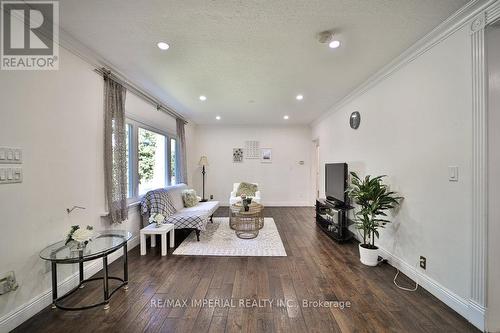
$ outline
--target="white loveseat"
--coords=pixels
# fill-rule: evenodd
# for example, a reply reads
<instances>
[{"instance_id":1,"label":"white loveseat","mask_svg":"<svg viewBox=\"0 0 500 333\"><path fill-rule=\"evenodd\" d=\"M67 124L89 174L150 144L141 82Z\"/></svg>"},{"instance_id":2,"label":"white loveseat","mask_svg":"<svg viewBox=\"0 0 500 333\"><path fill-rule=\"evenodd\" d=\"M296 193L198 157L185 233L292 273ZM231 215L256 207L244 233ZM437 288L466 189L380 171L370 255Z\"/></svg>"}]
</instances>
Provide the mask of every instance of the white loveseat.
<instances>
[{"instance_id":1,"label":"white loveseat","mask_svg":"<svg viewBox=\"0 0 500 333\"><path fill-rule=\"evenodd\" d=\"M229 204L232 205L242 200L240 196L236 196L237 191L240 184L241 183L234 183L233 186L233 190L230 195ZM261 203L261 194L260 190L257 190L254 197L252 197L252 201L257 203ZM257 186L257 188L259 188L257 183L251 183Z\"/></svg>"},{"instance_id":2,"label":"white loveseat","mask_svg":"<svg viewBox=\"0 0 500 333\"><path fill-rule=\"evenodd\" d=\"M188 188L185 184L179 184L151 191L145 195L141 203L141 210L142 214L146 219L143 224L148 223L149 216L152 214L160 213L166 217L165 223L169 223L174 224L175 229L193 229L196 233L198 241L200 232L206 230L207 223L211 220L212 216L219 206L219 202L215 201L199 202L196 206L185 208L182 197L182 191Z\"/></svg>"}]
</instances>

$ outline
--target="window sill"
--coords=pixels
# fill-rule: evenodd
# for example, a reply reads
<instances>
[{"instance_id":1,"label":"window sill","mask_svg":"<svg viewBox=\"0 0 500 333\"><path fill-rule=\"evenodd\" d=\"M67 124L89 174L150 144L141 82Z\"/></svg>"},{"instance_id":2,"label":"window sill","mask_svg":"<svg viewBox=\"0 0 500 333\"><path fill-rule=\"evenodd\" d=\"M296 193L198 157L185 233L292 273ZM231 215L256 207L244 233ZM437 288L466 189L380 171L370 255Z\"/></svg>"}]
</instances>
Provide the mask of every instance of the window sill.
<instances>
[{"instance_id":1,"label":"window sill","mask_svg":"<svg viewBox=\"0 0 500 333\"><path fill-rule=\"evenodd\" d=\"M127 206L129 210L132 208L138 207L140 205L141 201L140 200L129 202ZM100 217L107 217L109 216L109 212L105 212L100 214Z\"/></svg>"}]
</instances>

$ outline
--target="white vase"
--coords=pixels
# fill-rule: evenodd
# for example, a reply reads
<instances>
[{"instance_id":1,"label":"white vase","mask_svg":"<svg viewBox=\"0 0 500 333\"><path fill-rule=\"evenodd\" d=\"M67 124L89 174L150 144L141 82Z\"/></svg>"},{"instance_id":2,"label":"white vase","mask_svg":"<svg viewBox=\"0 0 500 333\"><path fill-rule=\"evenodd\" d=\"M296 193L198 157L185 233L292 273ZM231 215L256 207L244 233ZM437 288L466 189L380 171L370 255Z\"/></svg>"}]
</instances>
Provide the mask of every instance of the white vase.
<instances>
[{"instance_id":1,"label":"white vase","mask_svg":"<svg viewBox=\"0 0 500 333\"><path fill-rule=\"evenodd\" d=\"M77 252L85 250L86 246L87 246L88 242L80 242L72 240L70 244L70 250L74 252Z\"/></svg>"},{"instance_id":2,"label":"white vase","mask_svg":"<svg viewBox=\"0 0 500 333\"><path fill-rule=\"evenodd\" d=\"M374 249L371 249L360 246L363 244L359 244L360 261L365 265L370 266L377 266L378 262L378 256L379 252L378 248Z\"/></svg>"}]
</instances>

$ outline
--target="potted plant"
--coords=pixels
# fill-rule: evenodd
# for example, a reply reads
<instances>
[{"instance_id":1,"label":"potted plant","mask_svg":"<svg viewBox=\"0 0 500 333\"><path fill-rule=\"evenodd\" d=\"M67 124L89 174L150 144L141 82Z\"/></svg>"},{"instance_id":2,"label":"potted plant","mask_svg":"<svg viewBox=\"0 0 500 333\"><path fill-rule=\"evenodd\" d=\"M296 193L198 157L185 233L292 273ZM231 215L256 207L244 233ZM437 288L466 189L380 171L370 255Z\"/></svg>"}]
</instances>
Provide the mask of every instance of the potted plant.
<instances>
[{"instance_id":1,"label":"potted plant","mask_svg":"<svg viewBox=\"0 0 500 333\"><path fill-rule=\"evenodd\" d=\"M388 186L384 184L382 180L385 176L372 177L368 175L362 180L355 172L351 172L351 185L347 191L350 198L357 204L359 209L355 214L355 224L357 229L362 231L363 239L363 243L359 243L360 261L364 264L370 266L376 266L378 263L378 248L375 244L375 238L379 238L379 228L384 228L386 224L391 222L387 218L386 211L394 208L398 206L402 197L397 196L397 194L389 190Z\"/></svg>"}]
</instances>

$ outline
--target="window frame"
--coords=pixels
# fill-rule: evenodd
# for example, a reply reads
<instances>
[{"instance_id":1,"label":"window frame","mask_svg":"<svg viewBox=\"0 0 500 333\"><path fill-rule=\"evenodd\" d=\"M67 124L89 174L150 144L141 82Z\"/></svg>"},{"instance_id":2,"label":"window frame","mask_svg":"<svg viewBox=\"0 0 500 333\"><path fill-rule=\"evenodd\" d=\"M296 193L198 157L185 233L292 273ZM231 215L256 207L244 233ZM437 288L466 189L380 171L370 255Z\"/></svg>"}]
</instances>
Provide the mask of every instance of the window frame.
<instances>
[{"instance_id":1,"label":"window frame","mask_svg":"<svg viewBox=\"0 0 500 333\"><path fill-rule=\"evenodd\" d=\"M175 161L174 170L175 174L173 175L177 185L177 180L179 179L178 175L179 173L178 164L179 148L179 144L178 139L175 135L175 137L168 137L168 153L169 173L169 179L168 181L170 185L174 185L170 182L172 181L171 166L171 152L172 154L171 145L171 140L175 140Z\"/></svg>"},{"instance_id":2,"label":"window frame","mask_svg":"<svg viewBox=\"0 0 500 333\"><path fill-rule=\"evenodd\" d=\"M129 180L129 191L130 197L127 198L129 204L137 201L142 198L143 195L139 195L139 158L138 154L139 138L139 128L146 130L165 137L166 144L165 145L165 186L169 186L172 185L170 172L171 168L171 156L170 139L176 139L176 149L178 149L178 137L167 131L161 130L145 123L127 116L126 119L126 126L129 126L130 137L126 138L129 140L129 170L128 174ZM176 157L176 165L177 163L177 155Z\"/></svg>"}]
</instances>

